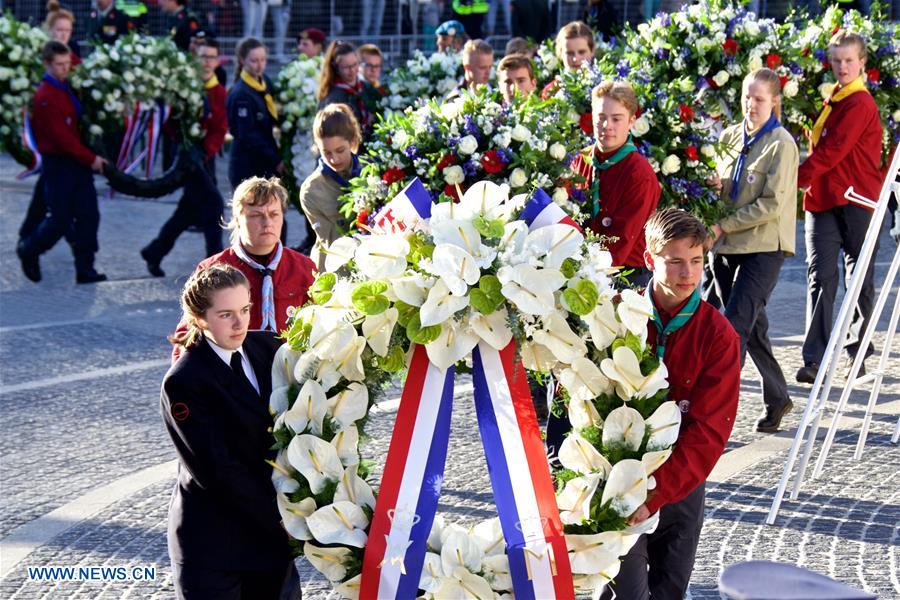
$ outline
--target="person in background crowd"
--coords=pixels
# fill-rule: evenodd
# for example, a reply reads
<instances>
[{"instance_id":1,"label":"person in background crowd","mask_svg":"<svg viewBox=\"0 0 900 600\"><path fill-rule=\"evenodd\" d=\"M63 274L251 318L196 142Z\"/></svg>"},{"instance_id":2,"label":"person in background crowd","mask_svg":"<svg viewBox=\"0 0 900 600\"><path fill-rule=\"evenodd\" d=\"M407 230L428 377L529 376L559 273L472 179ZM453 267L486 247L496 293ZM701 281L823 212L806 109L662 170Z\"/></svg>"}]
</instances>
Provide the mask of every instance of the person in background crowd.
<instances>
[{"instance_id":1,"label":"person in background crowd","mask_svg":"<svg viewBox=\"0 0 900 600\"><path fill-rule=\"evenodd\" d=\"M512 54L504 57L497 66L498 84L506 103L511 103L516 96L524 98L530 95L537 87L532 61L528 56Z\"/></svg>"},{"instance_id":2,"label":"person in background crowd","mask_svg":"<svg viewBox=\"0 0 900 600\"><path fill-rule=\"evenodd\" d=\"M156 238L140 251L150 273L155 277L164 277L166 273L161 268L160 263L173 247L180 234L191 225L197 225L205 235L206 257L222 251L223 247L221 222L223 217L224 201L217 187L215 169L215 156L223 146L228 127L225 102L226 90L218 81L214 72L219 60L219 43L210 37L194 49L200 64L201 77L206 91L205 113L200 123L205 133L201 144L204 162L193 171L185 183L183 193L173 214L161 228Z\"/></svg>"},{"instance_id":3,"label":"person in background crowd","mask_svg":"<svg viewBox=\"0 0 900 600\"><path fill-rule=\"evenodd\" d=\"M229 161L229 179L233 188L237 188L242 181L251 177L269 177L283 172L284 166L273 132L278 120L278 114L272 91L273 87L265 72L267 56L265 46L256 38L246 38L239 43L236 52L237 63L234 84L228 94L226 104L229 129L233 137Z\"/></svg>"},{"instance_id":4,"label":"person in background crowd","mask_svg":"<svg viewBox=\"0 0 900 600\"><path fill-rule=\"evenodd\" d=\"M650 271L644 264L644 225L657 208L661 189L654 170L633 144L631 131L639 105L632 87L625 81L606 81L595 87L592 93L592 117L596 143L582 150L573 161L571 170L585 178L585 182L577 186L590 195L592 217L588 226L597 234L614 238L608 245L614 264L632 271L627 280L634 286L643 287L650 279Z\"/></svg>"},{"instance_id":5,"label":"person in background crowd","mask_svg":"<svg viewBox=\"0 0 900 600\"><path fill-rule=\"evenodd\" d=\"M506 56L516 54L523 55L531 59L533 59L536 53L536 46L525 38L519 37L513 37L506 44L504 55Z\"/></svg>"},{"instance_id":6,"label":"person in background crowd","mask_svg":"<svg viewBox=\"0 0 900 600\"><path fill-rule=\"evenodd\" d=\"M219 253L205 259L198 264L197 270L203 270L214 264L224 263L240 270L250 283L251 301L249 328L267 330L281 333L286 329L288 318L307 301L308 289L314 278L315 266L309 258L283 245L280 241L288 194L277 178L266 179L254 177L241 183L234 192L231 202L231 219L227 226L231 231L231 246ZM182 319L176 330L176 336L188 330L188 323ZM173 350L173 361L179 357L180 347Z\"/></svg>"},{"instance_id":7,"label":"person in background crowd","mask_svg":"<svg viewBox=\"0 0 900 600\"><path fill-rule=\"evenodd\" d=\"M214 264L191 275L181 294L183 317L189 328L169 338L173 345L184 349L182 357L169 370L161 383L160 412L179 459L177 479L169 506L167 539L176 597L187 600L202 598L247 598L277 600L293 567L287 535L282 526L268 460L275 459L275 451L270 449L273 421L267 403L272 390L272 365L281 342L272 331L249 331L251 300L250 286L245 275L230 265Z\"/></svg>"},{"instance_id":8,"label":"person in background crowd","mask_svg":"<svg viewBox=\"0 0 900 600\"><path fill-rule=\"evenodd\" d=\"M584 22L576 21L568 24L561 28L556 37L556 54L566 71L571 71L579 68L583 62L593 60L595 48L595 42L592 30ZM556 78L546 85L542 93L542 98L547 99L555 94L559 86Z\"/></svg>"},{"instance_id":9,"label":"person in background crowd","mask_svg":"<svg viewBox=\"0 0 900 600\"><path fill-rule=\"evenodd\" d=\"M619 20L615 8L609 0L588 0L587 6L585 12L584 22L594 31L603 35L604 39L608 40L619 31Z\"/></svg>"},{"instance_id":10,"label":"person in background crowd","mask_svg":"<svg viewBox=\"0 0 900 600\"><path fill-rule=\"evenodd\" d=\"M347 42L333 41L329 46L326 52L317 92L318 105L316 110L321 110L331 104L339 103L348 105L356 118L365 139L371 131L374 120L375 100L378 94L369 83L359 77L360 60L353 45Z\"/></svg>"},{"instance_id":11,"label":"person in background crowd","mask_svg":"<svg viewBox=\"0 0 900 600\"><path fill-rule=\"evenodd\" d=\"M123 10L115 6L114 0L95 0L95 9L91 11L89 20L87 24L87 38L111 45L120 37L138 30L138 24Z\"/></svg>"},{"instance_id":12,"label":"person in background crowd","mask_svg":"<svg viewBox=\"0 0 900 600\"><path fill-rule=\"evenodd\" d=\"M279 63L284 64L290 61L285 51L285 47L291 16L291 0L267 1L268 8L268 12L272 19L274 38L274 54Z\"/></svg>"},{"instance_id":13,"label":"person in background crowd","mask_svg":"<svg viewBox=\"0 0 900 600\"><path fill-rule=\"evenodd\" d=\"M326 41L326 36L324 32L319 29L313 28L308 28L301 31L298 35L298 53L306 56L310 58L321 55L323 53Z\"/></svg>"},{"instance_id":14,"label":"person in background crowd","mask_svg":"<svg viewBox=\"0 0 900 600\"><path fill-rule=\"evenodd\" d=\"M268 5L267 0L241 0L241 5L243 20L243 38L252 37L258 39L263 39L264 27Z\"/></svg>"},{"instance_id":15,"label":"person in background crowd","mask_svg":"<svg viewBox=\"0 0 900 600\"><path fill-rule=\"evenodd\" d=\"M881 171L882 127L877 107L865 84L864 73L867 55L866 42L860 35L839 30L828 43L828 55L837 83L814 125L811 136L809 157L799 168L798 185L804 192L805 225L808 271L808 290L805 339L802 350L804 364L795 375L798 382L813 383L832 332L832 318L839 277L837 263L842 249L844 253L845 281L850 282L859 259L873 210L844 198L845 191L852 186L857 194L875 201L879 198L883 177ZM879 246L876 242L873 258L865 275L848 337L843 345L849 356L848 372L870 319L874 304L874 257ZM865 357L874 352L871 346L863 350Z\"/></svg>"},{"instance_id":16,"label":"person in background crowd","mask_svg":"<svg viewBox=\"0 0 900 600\"><path fill-rule=\"evenodd\" d=\"M503 31L508 35L512 33L511 12L511 0L489 0L489 9L486 16L486 36L491 37L491 36L500 35L501 28L497 26L497 16L501 9L503 13Z\"/></svg>"},{"instance_id":17,"label":"person in background crowd","mask_svg":"<svg viewBox=\"0 0 900 600\"><path fill-rule=\"evenodd\" d=\"M552 35L552 28L551 24L556 22L555 17L551 16L550 4L544 0L511 0L511 35L531 40L537 45Z\"/></svg>"},{"instance_id":18,"label":"person in background crowd","mask_svg":"<svg viewBox=\"0 0 900 600\"><path fill-rule=\"evenodd\" d=\"M341 219L338 199L347 189L351 178L360 175L360 162L357 155L361 139L358 123L349 108L343 104L332 104L317 113L313 126L313 134L316 147L320 156L317 169L304 181L300 189L299 198L304 213L314 232L315 245L310 256L320 272L324 271L324 264L327 249L334 240L341 236L338 225Z\"/></svg>"},{"instance_id":19,"label":"person in background crowd","mask_svg":"<svg viewBox=\"0 0 900 600\"><path fill-rule=\"evenodd\" d=\"M463 78L456 89L448 95L448 99L460 96L463 91L474 92L478 86L488 85L493 64L493 49L486 41L479 39L474 39L466 42L462 51Z\"/></svg>"},{"instance_id":20,"label":"person in background crowd","mask_svg":"<svg viewBox=\"0 0 900 600\"><path fill-rule=\"evenodd\" d=\"M450 20L440 24L435 31L437 52L457 52L461 51L468 38L467 32L464 26L458 20Z\"/></svg>"},{"instance_id":21,"label":"person in background crowd","mask_svg":"<svg viewBox=\"0 0 900 600\"><path fill-rule=\"evenodd\" d=\"M43 196L47 205L47 214L31 233L18 242L17 251L25 276L36 283L41 280L39 257L55 245L64 235L70 244L74 255L77 283L83 284L104 281L108 278L94 269L95 254L98 250L97 234L100 216L92 172L102 172L108 161L93 152L82 143L79 123L81 119L81 104L67 80L71 71L71 54L66 44L53 40L45 43L42 49L42 58L46 71L32 101L31 122L38 149L42 156L42 172Z\"/></svg>"},{"instance_id":22,"label":"person in background crowd","mask_svg":"<svg viewBox=\"0 0 900 600\"><path fill-rule=\"evenodd\" d=\"M638 525L659 511L659 521L654 533L642 534L623 559L617 575L600 597L605 600L613 597L627 599L681 599L687 591L703 523L705 498L705 481L722 454L734 426L740 389L740 341L726 318L700 298L698 286L703 266L707 233L703 224L691 214L679 209L670 208L657 213L647 222L644 259L653 276L645 294L653 304L653 319L648 322L647 344L667 366L669 375L669 398L676 400L683 414L678 440L669 459L653 473L656 484L645 502L628 519L628 525Z\"/></svg>"},{"instance_id":23,"label":"person in background crowd","mask_svg":"<svg viewBox=\"0 0 900 600\"><path fill-rule=\"evenodd\" d=\"M783 417L792 407L784 375L773 353L769 339L766 305L775 287L785 258L793 255L795 250L796 204L796 175L799 158L797 146L790 134L781 125L781 84L777 72L764 68L748 74L743 81L741 105L744 117L742 122L725 129L719 138L725 154L718 158L722 199L734 212L712 227L713 236L722 240L712 260L716 293L725 306L724 314L740 337L742 366L748 351L761 376L765 411L757 424L757 432L776 432Z\"/></svg>"},{"instance_id":24,"label":"person in background crowd","mask_svg":"<svg viewBox=\"0 0 900 600\"><path fill-rule=\"evenodd\" d=\"M360 37L364 39L378 38L381 34L382 24L385 7L385 0L362 0L358 3L361 5L360 32Z\"/></svg>"},{"instance_id":25,"label":"person in background crowd","mask_svg":"<svg viewBox=\"0 0 900 600\"><path fill-rule=\"evenodd\" d=\"M383 56L381 51L375 44L365 44L360 46L357 52L362 68L363 79L371 85L380 95L384 96L388 93L380 81L383 64Z\"/></svg>"},{"instance_id":26,"label":"person in background crowd","mask_svg":"<svg viewBox=\"0 0 900 600\"><path fill-rule=\"evenodd\" d=\"M482 28L482 23L490 7L488 0L451 0L451 6L452 10L459 22L461 22L465 31L471 39L479 39L483 37Z\"/></svg>"},{"instance_id":27,"label":"person in background crowd","mask_svg":"<svg viewBox=\"0 0 900 600\"><path fill-rule=\"evenodd\" d=\"M184 51L190 51L191 40L202 30L199 20L193 12L186 8L187 0L160 0L160 7L166 15L166 23L165 27L177 47Z\"/></svg>"}]
</instances>

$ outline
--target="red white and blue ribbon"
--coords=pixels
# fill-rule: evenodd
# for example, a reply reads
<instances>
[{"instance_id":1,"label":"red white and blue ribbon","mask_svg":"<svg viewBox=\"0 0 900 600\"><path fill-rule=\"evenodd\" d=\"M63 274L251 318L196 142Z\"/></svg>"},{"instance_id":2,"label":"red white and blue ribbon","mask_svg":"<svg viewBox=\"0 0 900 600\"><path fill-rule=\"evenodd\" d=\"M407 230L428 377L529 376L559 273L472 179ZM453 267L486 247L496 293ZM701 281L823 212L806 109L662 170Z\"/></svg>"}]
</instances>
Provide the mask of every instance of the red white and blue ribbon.
<instances>
[{"instance_id":1,"label":"red white and blue ribbon","mask_svg":"<svg viewBox=\"0 0 900 600\"><path fill-rule=\"evenodd\" d=\"M454 369L440 370L428 360L425 347L416 344L398 411L364 557L360 594L361 599L416 598L426 551L426 542L432 526L441 489L450 431Z\"/></svg>"},{"instance_id":2,"label":"red white and blue ribbon","mask_svg":"<svg viewBox=\"0 0 900 600\"><path fill-rule=\"evenodd\" d=\"M147 178L150 178L159 146L159 142L163 127L169 116L170 111L170 107L159 99L156 104L152 109L150 121L148 129L149 139L147 148L147 152L145 172Z\"/></svg>"},{"instance_id":3,"label":"red white and blue ribbon","mask_svg":"<svg viewBox=\"0 0 900 600\"><path fill-rule=\"evenodd\" d=\"M534 192L520 215L520 219L524 221L528 226L529 230L537 229L542 227L559 223L570 225L580 231L582 230L575 221L557 204L552 199L544 190L538 188Z\"/></svg>"},{"instance_id":4,"label":"red white and blue ribbon","mask_svg":"<svg viewBox=\"0 0 900 600\"><path fill-rule=\"evenodd\" d=\"M36 140L32 131L30 119L27 109L23 107L23 121L22 142L23 146L31 152L32 156L32 164L27 168L16 176L16 180L22 180L40 171L42 164L42 158L37 146Z\"/></svg>"},{"instance_id":5,"label":"red white and blue ribbon","mask_svg":"<svg viewBox=\"0 0 900 600\"><path fill-rule=\"evenodd\" d=\"M375 215L373 222L375 229L379 231L389 232L402 231L408 229L415 229L417 225L427 223L431 216L433 202L430 194L417 176Z\"/></svg>"}]
</instances>

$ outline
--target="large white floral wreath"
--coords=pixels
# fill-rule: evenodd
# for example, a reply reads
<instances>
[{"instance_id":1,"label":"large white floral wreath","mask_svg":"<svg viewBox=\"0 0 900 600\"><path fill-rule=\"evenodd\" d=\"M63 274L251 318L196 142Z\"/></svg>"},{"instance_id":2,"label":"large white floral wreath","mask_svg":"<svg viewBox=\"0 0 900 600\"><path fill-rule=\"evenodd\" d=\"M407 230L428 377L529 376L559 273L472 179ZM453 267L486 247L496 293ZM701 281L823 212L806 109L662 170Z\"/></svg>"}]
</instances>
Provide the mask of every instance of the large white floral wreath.
<instances>
[{"instance_id":1,"label":"large white floral wreath","mask_svg":"<svg viewBox=\"0 0 900 600\"><path fill-rule=\"evenodd\" d=\"M556 377L574 430L560 447L556 497L575 588L598 592L618 571L619 561L643 530L627 529L625 519L643 503L654 484L651 473L668 459L680 429L680 410L667 400L667 371L646 343L647 322L653 311L648 299L633 291L615 292L610 279L615 273L609 254L596 242L556 218L540 227L555 208L544 195L546 210L529 223L521 220L527 196L508 197L507 187L479 181L458 202L433 205L429 221L406 222L407 229L338 239L328 251L326 269L311 288L312 302L298 311L274 362L271 410L276 417L274 435L278 449L273 475L281 517L297 548L346 598L358 597L376 499L358 450L361 429L375 400L393 374L405 371L423 346L433 367L443 371L463 362L476 347L502 349L514 343L527 370ZM494 518L467 529L435 517L417 588L427 598L496 598L512 593L514 584L500 520Z\"/></svg>"}]
</instances>

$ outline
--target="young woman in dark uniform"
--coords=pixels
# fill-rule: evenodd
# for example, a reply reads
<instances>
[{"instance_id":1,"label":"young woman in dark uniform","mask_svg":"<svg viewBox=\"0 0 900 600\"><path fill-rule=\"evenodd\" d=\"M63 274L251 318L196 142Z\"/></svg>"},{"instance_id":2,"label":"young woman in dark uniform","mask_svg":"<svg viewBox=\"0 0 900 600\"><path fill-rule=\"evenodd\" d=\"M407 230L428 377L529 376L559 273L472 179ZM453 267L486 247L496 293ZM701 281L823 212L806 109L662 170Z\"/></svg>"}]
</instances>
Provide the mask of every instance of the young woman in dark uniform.
<instances>
[{"instance_id":1,"label":"young woman in dark uniform","mask_svg":"<svg viewBox=\"0 0 900 600\"><path fill-rule=\"evenodd\" d=\"M185 285L180 302L191 329L169 339L186 349L164 378L161 393L161 414L179 457L178 477L169 508L168 545L177 597L188 600L214 598L278 599L291 564L287 536L281 525L267 459L274 458L268 429L273 425L267 404L271 389L271 365L279 343L272 332L248 331L250 312L250 290L245 275L229 265L216 264L194 273Z\"/></svg>"}]
</instances>

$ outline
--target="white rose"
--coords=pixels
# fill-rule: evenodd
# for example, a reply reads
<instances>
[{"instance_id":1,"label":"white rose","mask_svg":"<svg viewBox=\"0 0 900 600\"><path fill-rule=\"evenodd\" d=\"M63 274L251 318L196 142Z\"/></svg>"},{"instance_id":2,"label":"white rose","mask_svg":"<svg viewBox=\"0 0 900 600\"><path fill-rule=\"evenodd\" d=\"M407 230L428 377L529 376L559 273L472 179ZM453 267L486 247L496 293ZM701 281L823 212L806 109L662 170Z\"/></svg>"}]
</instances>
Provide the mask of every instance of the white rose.
<instances>
[{"instance_id":1,"label":"white rose","mask_svg":"<svg viewBox=\"0 0 900 600\"><path fill-rule=\"evenodd\" d=\"M751 36L755 36L760 33L760 29L758 24L756 21L747 19L744 23L744 30L747 35Z\"/></svg>"},{"instance_id":2,"label":"white rose","mask_svg":"<svg viewBox=\"0 0 900 600\"><path fill-rule=\"evenodd\" d=\"M900 122L900 109L897 110L892 113L892 117L896 122Z\"/></svg>"},{"instance_id":3,"label":"white rose","mask_svg":"<svg viewBox=\"0 0 900 600\"><path fill-rule=\"evenodd\" d=\"M523 186L527 184L528 180L527 176L524 170L520 168L515 168L511 173L509 177L509 184L511 188L518 188Z\"/></svg>"},{"instance_id":4,"label":"white rose","mask_svg":"<svg viewBox=\"0 0 900 600\"><path fill-rule=\"evenodd\" d=\"M460 140L458 147L460 153L469 155L474 153L477 149L478 143L475 137L471 135L467 135Z\"/></svg>"},{"instance_id":5,"label":"white rose","mask_svg":"<svg viewBox=\"0 0 900 600\"><path fill-rule=\"evenodd\" d=\"M727 83L730 78L729 74L725 70L721 70L713 76L713 80L717 86L722 87Z\"/></svg>"},{"instance_id":6,"label":"white rose","mask_svg":"<svg viewBox=\"0 0 900 600\"><path fill-rule=\"evenodd\" d=\"M747 65L748 71L754 71L758 69L762 68L763 64L761 57L756 55L751 55L748 61Z\"/></svg>"},{"instance_id":7,"label":"white rose","mask_svg":"<svg viewBox=\"0 0 900 600\"><path fill-rule=\"evenodd\" d=\"M444 179L447 184L453 185L462 183L465 179L465 174L461 166L457 165L453 165L443 169L443 173Z\"/></svg>"},{"instance_id":8,"label":"white rose","mask_svg":"<svg viewBox=\"0 0 900 600\"><path fill-rule=\"evenodd\" d=\"M453 119L459 114L460 108L459 103L455 102L449 102L442 104L440 109L443 116L448 119Z\"/></svg>"},{"instance_id":9,"label":"white rose","mask_svg":"<svg viewBox=\"0 0 900 600\"><path fill-rule=\"evenodd\" d=\"M511 141L511 135L507 132L499 133L493 136L493 140L499 147L504 149L508 147Z\"/></svg>"},{"instance_id":10,"label":"white rose","mask_svg":"<svg viewBox=\"0 0 900 600\"><path fill-rule=\"evenodd\" d=\"M690 92L694 90L694 82L690 79L692 78L684 77L678 80L679 89L683 92Z\"/></svg>"},{"instance_id":11,"label":"white rose","mask_svg":"<svg viewBox=\"0 0 900 600\"><path fill-rule=\"evenodd\" d=\"M789 80L784 86L783 90L784 96L790 98L796 96L799 90L799 84L794 80Z\"/></svg>"},{"instance_id":12,"label":"white rose","mask_svg":"<svg viewBox=\"0 0 900 600\"><path fill-rule=\"evenodd\" d=\"M834 88L836 84L827 82L818 86L818 90L820 94L823 99L829 99L831 96Z\"/></svg>"},{"instance_id":13,"label":"white rose","mask_svg":"<svg viewBox=\"0 0 900 600\"><path fill-rule=\"evenodd\" d=\"M568 200L568 193L565 188L557 187L554 191L552 198L555 203L560 204L565 204Z\"/></svg>"},{"instance_id":14,"label":"white rose","mask_svg":"<svg viewBox=\"0 0 900 600\"><path fill-rule=\"evenodd\" d=\"M632 132L635 136L640 137L648 133L650 128L650 124L646 116L643 115L637 119L636 119L632 127Z\"/></svg>"},{"instance_id":15,"label":"white rose","mask_svg":"<svg viewBox=\"0 0 900 600\"><path fill-rule=\"evenodd\" d=\"M394 134L392 138L392 145L396 148L401 149L405 148L408 143L408 136L405 130L400 129Z\"/></svg>"},{"instance_id":16,"label":"white rose","mask_svg":"<svg viewBox=\"0 0 900 600\"><path fill-rule=\"evenodd\" d=\"M91 124L89 128L89 131L92 135L97 136L102 135L103 131L101 127L95 124Z\"/></svg>"},{"instance_id":17,"label":"white rose","mask_svg":"<svg viewBox=\"0 0 900 600\"><path fill-rule=\"evenodd\" d=\"M707 157L713 157L715 154L715 149L712 145L708 144L703 144L700 149L701 154Z\"/></svg>"},{"instance_id":18,"label":"white rose","mask_svg":"<svg viewBox=\"0 0 900 600\"><path fill-rule=\"evenodd\" d=\"M521 124L517 124L511 131L511 138L516 141L520 142L524 142L528 141L531 137L531 133L528 128Z\"/></svg>"},{"instance_id":19,"label":"white rose","mask_svg":"<svg viewBox=\"0 0 900 600\"><path fill-rule=\"evenodd\" d=\"M681 165L681 160L675 155L669 155L663 162L661 169L664 175L668 175L672 174L676 172L680 169Z\"/></svg>"},{"instance_id":20,"label":"white rose","mask_svg":"<svg viewBox=\"0 0 900 600\"><path fill-rule=\"evenodd\" d=\"M552 144L549 148L548 152L551 157L552 158L560 161L564 159L566 155L566 150L564 146L557 142Z\"/></svg>"},{"instance_id":21,"label":"white rose","mask_svg":"<svg viewBox=\"0 0 900 600\"><path fill-rule=\"evenodd\" d=\"M702 37L697 40L696 45L698 50L701 55L705 53L709 49L713 46L713 42L709 38L705 37Z\"/></svg>"}]
</instances>

